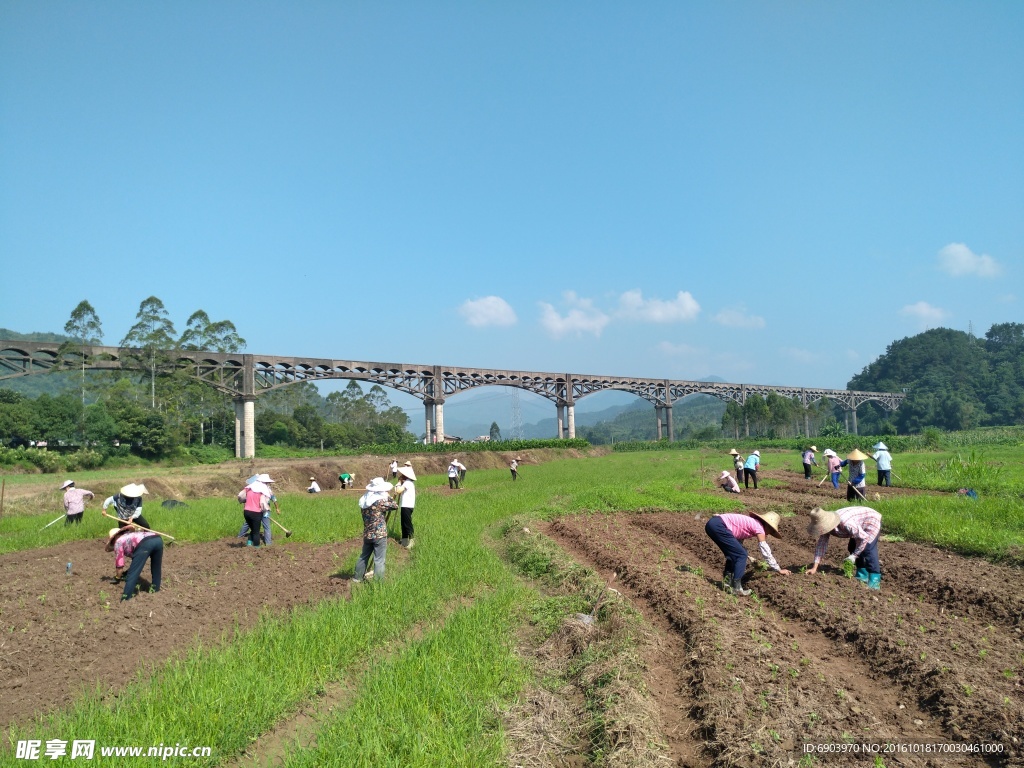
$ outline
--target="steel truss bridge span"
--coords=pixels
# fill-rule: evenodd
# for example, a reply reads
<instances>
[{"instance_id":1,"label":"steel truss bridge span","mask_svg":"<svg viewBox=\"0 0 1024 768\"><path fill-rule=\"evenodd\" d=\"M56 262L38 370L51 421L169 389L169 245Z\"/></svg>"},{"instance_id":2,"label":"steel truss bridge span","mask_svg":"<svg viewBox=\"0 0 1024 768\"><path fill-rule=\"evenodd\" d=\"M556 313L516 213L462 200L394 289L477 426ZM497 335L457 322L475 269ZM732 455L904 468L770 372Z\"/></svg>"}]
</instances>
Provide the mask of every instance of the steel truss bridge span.
<instances>
[{"instance_id":1,"label":"steel truss bridge span","mask_svg":"<svg viewBox=\"0 0 1024 768\"><path fill-rule=\"evenodd\" d=\"M856 412L859 405L873 400L889 411L897 409L906 395L902 393L856 391L802 387L693 381L476 368L199 351L174 350L157 352L160 370L178 369L234 398L236 419L236 455L247 457L255 455L254 402L260 394L295 383L337 379L367 381L410 394L424 402L427 440L444 441L443 407L447 398L474 388L493 385L516 387L549 399L556 407L558 438L575 437L574 404L588 395L609 390L627 391L651 403L656 409L658 440L666 431L669 441L674 439L672 404L692 394L704 394L743 405L752 397L765 397L772 392L803 405L806 432L808 406L825 398L845 408L848 427L857 432ZM150 351L118 347L0 340L0 380L61 370L149 370Z\"/></svg>"}]
</instances>

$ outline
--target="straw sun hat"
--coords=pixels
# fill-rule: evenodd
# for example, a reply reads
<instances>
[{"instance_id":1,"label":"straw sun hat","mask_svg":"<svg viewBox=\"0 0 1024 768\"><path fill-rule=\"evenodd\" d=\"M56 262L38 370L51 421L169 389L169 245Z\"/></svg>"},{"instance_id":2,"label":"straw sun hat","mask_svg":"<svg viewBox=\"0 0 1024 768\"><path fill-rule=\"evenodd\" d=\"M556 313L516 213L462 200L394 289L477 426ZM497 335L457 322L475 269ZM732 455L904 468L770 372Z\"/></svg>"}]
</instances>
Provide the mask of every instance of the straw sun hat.
<instances>
[{"instance_id":1,"label":"straw sun hat","mask_svg":"<svg viewBox=\"0 0 1024 768\"><path fill-rule=\"evenodd\" d=\"M385 480L381 477L374 477L371 481L365 488L366 490L371 492L388 493L393 490L393 485Z\"/></svg>"},{"instance_id":2,"label":"straw sun hat","mask_svg":"<svg viewBox=\"0 0 1024 768\"><path fill-rule=\"evenodd\" d=\"M106 550L110 552L113 548L116 540L120 535L137 530L134 525L128 525L124 527L118 527L110 529L108 533L108 539L106 545Z\"/></svg>"},{"instance_id":3,"label":"straw sun hat","mask_svg":"<svg viewBox=\"0 0 1024 768\"><path fill-rule=\"evenodd\" d=\"M398 468L398 473L412 481L416 481L416 477L413 467L404 465Z\"/></svg>"},{"instance_id":4,"label":"straw sun hat","mask_svg":"<svg viewBox=\"0 0 1024 768\"><path fill-rule=\"evenodd\" d=\"M764 525L766 532L776 538L781 538L778 530L781 520L780 515L774 512L768 512L760 513L750 512L749 515L758 520Z\"/></svg>"},{"instance_id":5,"label":"straw sun hat","mask_svg":"<svg viewBox=\"0 0 1024 768\"><path fill-rule=\"evenodd\" d=\"M817 506L810 513L810 522L807 530L809 535L816 538L830 532L836 528L840 521L840 517L837 513L825 510Z\"/></svg>"},{"instance_id":6,"label":"straw sun hat","mask_svg":"<svg viewBox=\"0 0 1024 768\"><path fill-rule=\"evenodd\" d=\"M137 498L149 493L144 484L136 484L132 483L125 486L120 489L120 494L125 497L130 498Z\"/></svg>"},{"instance_id":7,"label":"straw sun hat","mask_svg":"<svg viewBox=\"0 0 1024 768\"><path fill-rule=\"evenodd\" d=\"M863 461L869 457L858 449L854 449L847 457L848 460L853 461Z\"/></svg>"},{"instance_id":8,"label":"straw sun hat","mask_svg":"<svg viewBox=\"0 0 1024 768\"><path fill-rule=\"evenodd\" d=\"M729 455L739 455L739 452L734 448L729 451Z\"/></svg>"},{"instance_id":9,"label":"straw sun hat","mask_svg":"<svg viewBox=\"0 0 1024 768\"><path fill-rule=\"evenodd\" d=\"M71 486L74 486L75 482L72 480L67 480L60 486L60 490L63 490Z\"/></svg>"}]
</instances>

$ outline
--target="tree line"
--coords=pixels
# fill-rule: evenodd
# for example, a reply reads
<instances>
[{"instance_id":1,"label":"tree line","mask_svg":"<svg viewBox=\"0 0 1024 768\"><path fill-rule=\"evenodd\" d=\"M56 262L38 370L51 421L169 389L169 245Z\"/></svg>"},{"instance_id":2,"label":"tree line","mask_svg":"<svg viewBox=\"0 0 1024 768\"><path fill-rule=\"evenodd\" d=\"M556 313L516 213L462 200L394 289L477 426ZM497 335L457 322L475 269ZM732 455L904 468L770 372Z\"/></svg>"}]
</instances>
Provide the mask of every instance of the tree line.
<instances>
[{"instance_id":1,"label":"tree line","mask_svg":"<svg viewBox=\"0 0 1024 768\"><path fill-rule=\"evenodd\" d=\"M42 442L49 448L86 450L101 456L128 452L144 458L161 459L180 451L233 455L235 414L232 398L173 365L175 350L206 350L225 353L241 352L246 343L230 320L213 321L203 309L193 312L179 336L162 301L153 295L141 302L135 321L118 346L134 350L126 360L134 363L138 370L101 371L87 370L83 347L103 344L102 323L93 306L85 299L74 308L59 340L58 361L48 379L61 380L63 385L33 398L11 388L0 388L0 444L10 447L28 446ZM354 380L344 391L321 397L313 384L296 384L266 394L257 399L256 442L301 447L358 447L365 444L409 442L414 437L405 432L409 419L402 410L391 406L383 389L374 386L366 395ZM75 381L72 392L68 385L68 377ZM85 461L95 465L96 458L89 456Z\"/></svg>"}]
</instances>

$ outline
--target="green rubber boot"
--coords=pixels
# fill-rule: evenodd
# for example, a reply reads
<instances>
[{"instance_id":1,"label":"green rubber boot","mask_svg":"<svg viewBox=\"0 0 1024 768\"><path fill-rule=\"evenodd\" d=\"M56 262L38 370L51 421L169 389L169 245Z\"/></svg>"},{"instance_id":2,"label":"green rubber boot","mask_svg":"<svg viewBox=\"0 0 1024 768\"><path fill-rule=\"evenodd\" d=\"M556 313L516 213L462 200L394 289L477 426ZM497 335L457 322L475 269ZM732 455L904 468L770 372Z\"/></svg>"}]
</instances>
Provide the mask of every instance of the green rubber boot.
<instances>
[{"instance_id":1,"label":"green rubber boot","mask_svg":"<svg viewBox=\"0 0 1024 768\"><path fill-rule=\"evenodd\" d=\"M870 573L869 576L869 580L867 585L869 589L880 590L882 575L879 573Z\"/></svg>"},{"instance_id":2,"label":"green rubber boot","mask_svg":"<svg viewBox=\"0 0 1024 768\"><path fill-rule=\"evenodd\" d=\"M869 574L866 568L858 568L855 574L855 578L863 583L868 584L869 580Z\"/></svg>"}]
</instances>

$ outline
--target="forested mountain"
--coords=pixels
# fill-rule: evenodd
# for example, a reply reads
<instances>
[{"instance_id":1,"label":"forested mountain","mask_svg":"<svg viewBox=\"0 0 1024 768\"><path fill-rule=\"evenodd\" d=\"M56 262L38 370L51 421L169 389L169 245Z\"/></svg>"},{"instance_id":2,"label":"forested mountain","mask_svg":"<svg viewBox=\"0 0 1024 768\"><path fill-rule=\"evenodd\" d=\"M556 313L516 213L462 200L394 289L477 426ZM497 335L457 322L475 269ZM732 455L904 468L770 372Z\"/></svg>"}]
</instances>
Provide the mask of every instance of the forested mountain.
<instances>
[{"instance_id":1,"label":"forested mountain","mask_svg":"<svg viewBox=\"0 0 1024 768\"><path fill-rule=\"evenodd\" d=\"M901 433L913 433L930 426L951 430L966 429L979 426L1012 425L1024 423L1024 323L994 324L982 339L963 332L944 328L934 329L892 343L884 354L849 381L848 389L907 392L907 399L893 415L873 404L867 404L858 411L860 432L882 434L897 430Z\"/></svg>"}]
</instances>

